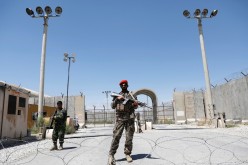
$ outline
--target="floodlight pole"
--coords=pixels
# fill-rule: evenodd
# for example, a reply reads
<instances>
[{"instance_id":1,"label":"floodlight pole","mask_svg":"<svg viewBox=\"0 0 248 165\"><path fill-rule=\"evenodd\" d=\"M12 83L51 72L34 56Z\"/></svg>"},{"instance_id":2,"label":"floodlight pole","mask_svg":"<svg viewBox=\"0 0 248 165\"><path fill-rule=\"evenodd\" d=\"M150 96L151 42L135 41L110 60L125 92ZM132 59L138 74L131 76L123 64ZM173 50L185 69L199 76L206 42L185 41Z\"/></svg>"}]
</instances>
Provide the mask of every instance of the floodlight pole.
<instances>
[{"instance_id":1,"label":"floodlight pole","mask_svg":"<svg viewBox=\"0 0 248 165\"><path fill-rule=\"evenodd\" d=\"M47 33L48 25L48 21L49 17L59 17L62 12L62 8L58 6L58 7L55 8L56 15L52 15L52 9L48 6L45 7L45 12L43 12L43 10L39 5L36 9L38 16L36 16L31 8L26 8L26 13L33 18L43 18L44 20L44 25L42 41L41 61L40 68L40 79L39 90L38 109L38 120L40 120L43 116L43 111L44 93L44 88L45 70L46 50Z\"/></svg>"},{"instance_id":2,"label":"floodlight pole","mask_svg":"<svg viewBox=\"0 0 248 165\"><path fill-rule=\"evenodd\" d=\"M206 88L207 106L208 106L210 121L211 122L210 124L215 126L216 127L215 119L214 106L212 99L211 86L210 81L208 68L206 54L205 50L203 33L202 26L202 19L204 18L211 18L217 15L218 10L213 10L210 16L210 17L207 16L208 12L208 9L203 9L202 13L200 10L201 9L196 9L194 13L194 17L192 17L190 16L190 12L188 10L184 10L183 14L186 18L196 18L198 22L198 26L200 42L202 57L204 72Z\"/></svg>"},{"instance_id":3,"label":"floodlight pole","mask_svg":"<svg viewBox=\"0 0 248 165\"><path fill-rule=\"evenodd\" d=\"M68 98L69 84L69 80L70 72L70 68L71 58L69 58L68 70L68 74L67 85L67 95L66 108L67 112L68 110ZM75 118L75 113L74 116Z\"/></svg>"},{"instance_id":4,"label":"floodlight pole","mask_svg":"<svg viewBox=\"0 0 248 165\"><path fill-rule=\"evenodd\" d=\"M44 19L44 24L42 44L41 60L40 69L40 81L39 92L40 90L39 94L38 107L38 118L44 117L43 116L43 109L44 93L44 82L45 68L46 52L46 45L47 37L48 21L49 17L45 16L43 17Z\"/></svg>"},{"instance_id":5,"label":"floodlight pole","mask_svg":"<svg viewBox=\"0 0 248 165\"><path fill-rule=\"evenodd\" d=\"M204 44L204 40L202 26L202 22L201 24L202 20L200 18L196 19L198 20L198 26L200 42L201 50L202 54L202 58L204 71L205 80L206 88L206 94L208 102L208 107L210 115L210 119L213 119L214 117L214 113L212 97L210 82L208 67L207 62L206 53Z\"/></svg>"},{"instance_id":6,"label":"floodlight pole","mask_svg":"<svg viewBox=\"0 0 248 165\"><path fill-rule=\"evenodd\" d=\"M69 98L68 94L69 90L69 86L70 72L71 59L72 59L74 63L75 61L75 57L73 56L66 56L68 57L64 57L64 61L66 62L68 58L69 60L68 67L68 71L67 86L67 92L66 107L67 112L68 110L68 96ZM75 118L75 114L74 112L74 116Z\"/></svg>"}]
</instances>

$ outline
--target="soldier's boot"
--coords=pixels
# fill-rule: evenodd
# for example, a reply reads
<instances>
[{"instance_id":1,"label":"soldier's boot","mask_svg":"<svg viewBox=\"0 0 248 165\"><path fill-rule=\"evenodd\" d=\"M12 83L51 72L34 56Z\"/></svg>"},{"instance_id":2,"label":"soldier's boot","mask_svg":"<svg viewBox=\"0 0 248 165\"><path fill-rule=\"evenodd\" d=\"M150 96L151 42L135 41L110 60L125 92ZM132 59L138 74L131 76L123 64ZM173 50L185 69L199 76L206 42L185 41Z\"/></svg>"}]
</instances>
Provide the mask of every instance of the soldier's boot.
<instances>
[{"instance_id":1,"label":"soldier's boot","mask_svg":"<svg viewBox=\"0 0 248 165\"><path fill-rule=\"evenodd\" d=\"M58 149L57 144L58 143L54 143L53 147L49 150L51 151L56 150Z\"/></svg>"},{"instance_id":2,"label":"soldier's boot","mask_svg":"<svg viewBox=\"0 0 248 165\"><path fill-rule=\"evenodd\" d=\"M108 165L116 165L116 161L115 160L114 155L109 155L108 161Z\"/></svg>"},{"instance_id":3,"label":"soldier's boot","mask_svg":"<svg viewBox=\"0 0 248 165\"><path fill-rule=\"evenodd\" d=\"M133 160L131 156L130 155L126 155L126 158L127 162L132 162Z\"/></svg>"},{"instance_id":4,"label":"soldier's boot","mask_svg":"<svg viewBox=\"0 0 248 165\"><path fill-rule=\"evenodd\" d=\"M63 148L63 143L60 143L59 148L58 146L58 150L62 150Z\"/></svg>"}]
</instances>

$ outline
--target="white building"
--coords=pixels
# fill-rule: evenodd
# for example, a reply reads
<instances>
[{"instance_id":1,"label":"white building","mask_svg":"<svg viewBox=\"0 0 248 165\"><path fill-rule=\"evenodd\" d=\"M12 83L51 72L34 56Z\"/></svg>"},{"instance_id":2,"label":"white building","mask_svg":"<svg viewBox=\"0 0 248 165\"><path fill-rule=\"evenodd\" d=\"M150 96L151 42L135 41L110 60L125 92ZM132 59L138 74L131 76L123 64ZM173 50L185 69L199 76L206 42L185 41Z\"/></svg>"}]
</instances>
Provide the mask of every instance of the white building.
<instances>
[{"instance_id":1,"label":"white building","mask_svg":"<svg viewBox=\"0 0 248 165\"><path fill-rule=\"evenodd\" d=\"M5 137L10 138L17 138L27 136L27 125L28 105L28 101L30 92L27 90L23 88L0 81L0 139Z\"/></svg>"}]
</instances>

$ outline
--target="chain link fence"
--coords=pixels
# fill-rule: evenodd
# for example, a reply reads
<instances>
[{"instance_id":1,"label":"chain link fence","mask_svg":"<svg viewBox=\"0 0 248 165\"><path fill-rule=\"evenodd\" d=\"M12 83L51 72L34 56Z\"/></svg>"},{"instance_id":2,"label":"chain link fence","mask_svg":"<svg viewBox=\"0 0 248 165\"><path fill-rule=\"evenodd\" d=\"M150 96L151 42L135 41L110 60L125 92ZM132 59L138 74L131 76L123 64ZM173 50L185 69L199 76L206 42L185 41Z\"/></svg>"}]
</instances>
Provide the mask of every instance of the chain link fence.
<instances>
[{"instance_id":1,"label":"chain link fence","mask_svg":"<svg viewBox=\"0 0 248 165\"><path fill-rule=\"evenodd\" d=\"M101 125L105 126L110 124L114 124L115 123L115 119L116 113L115 115L115 110L111 109L107 109L94 107L91 109L86 109L86 125L92 125L97 126ZM170 124L174 123L174 111L173 106L171 102L164 104L157 107L157 123L160 124ZM153 109L151 109L144 107L139 107L139 108L135 110L135 114L139 113L140 117L140 121L142 123L140 124L145 123L145 121L152 121L153 117Z\"/></svg>"}]
</instances>

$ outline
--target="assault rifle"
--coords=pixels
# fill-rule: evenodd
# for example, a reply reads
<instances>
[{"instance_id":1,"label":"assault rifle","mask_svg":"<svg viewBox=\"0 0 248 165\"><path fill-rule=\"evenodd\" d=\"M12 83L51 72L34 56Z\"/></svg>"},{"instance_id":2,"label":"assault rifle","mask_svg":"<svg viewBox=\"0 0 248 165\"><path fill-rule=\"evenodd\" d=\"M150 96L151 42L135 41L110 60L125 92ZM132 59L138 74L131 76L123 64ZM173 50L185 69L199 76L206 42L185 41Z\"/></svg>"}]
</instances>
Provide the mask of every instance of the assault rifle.
<instances>
[{"instance_id":1,"label":"assault rifle","mask_svg":"<svg viewBox=\"0 0 248 165\"><path fill-rule=\"evenodd\" d=\"M53 126L54 118L57 112L57 111L56 109L51 119L50 126L49 124L49 129L50 129L54 128L51 126Z\"/></svg>"},{"instance_id":2,"label":"assault rifle","mask_svg":"<svg viewBox=\"0 0 248 165\"><path fill-rule=\"evenodd\" d=\"M144 107L146 107L152 109L151 107L147 106L147 104L139 101L135 99L131 93L128 94L133 98L124 98L124 100L122 104L125 105L128 101L137 102L139 106ZM113 97L117 97L122 96L122 95L115 92L112 92L110 96Z\"/></svg>"}]
</instances>

